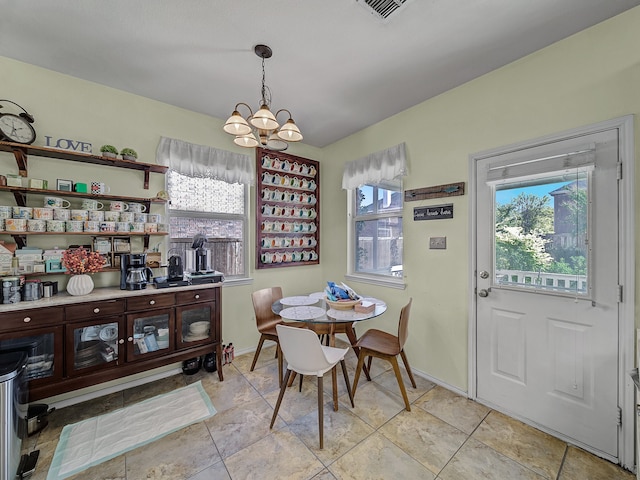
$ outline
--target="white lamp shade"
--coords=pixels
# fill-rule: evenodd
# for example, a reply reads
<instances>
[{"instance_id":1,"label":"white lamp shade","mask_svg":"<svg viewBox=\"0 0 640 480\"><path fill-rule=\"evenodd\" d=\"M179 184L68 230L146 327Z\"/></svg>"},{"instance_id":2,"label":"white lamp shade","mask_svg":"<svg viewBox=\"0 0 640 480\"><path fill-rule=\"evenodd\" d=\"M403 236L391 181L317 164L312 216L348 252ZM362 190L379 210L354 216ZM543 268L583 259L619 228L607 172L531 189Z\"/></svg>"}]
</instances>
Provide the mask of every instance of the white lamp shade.
<instances>
[{"instance_id":1,"label":"white lamp shade","mask_svg":"<svg viewBox=\"0 0 640 480\"><path fill-rule=\"evenodd\" d=\"M279 138L288 142L293 142L302 141L303 137L299 129L291 117L280 129L277 133Z\"/></svg>"},{"instance_id":2,"label":"white lamp shade","mask_svg":"<svg viewBox=\"0 0 640 480\"><path fill-rule=\"evenodd\" d=\"M248 148L252 148L258 146L259 143L253 133L248 133L250 134L238 136L234 139L234 143L237 145Z\"/></svg>"},{"instance_id":3,"label":"white lamp shade","mask_svg":"<svg viewBox=\"0 0 640 480\"><path fill-rule=\"evenodd\" d=\"M267 105L263 104L258 111L254 114L250 120L250 123L257 128L263 130L269 130L269 131L277 129L279 125L275 117L269 109Z\"/></svg>"},{"instance_id":4,"label":"white lamp shade","mask_svg":"<svg viewBox=\"0 0 640 480\"><path fill-rule=\"evenodd\" d=\"M288 148L288 144L284 141L274 132L269 136L266 144L266 148L276 151L283 151Z\"/></svg>"},{"instance_id":5,"label":"white lamp shade","mask_svg":"<svg viewBox=\"0 0 640 480\"><path fill-rule=\"evenodd\" d=\"M251 128L247 122L240 114L236 109L225 123L223 129L226 133L237 136L247 135L247 134L251 133Z\"/></svg>"}]
</instances>

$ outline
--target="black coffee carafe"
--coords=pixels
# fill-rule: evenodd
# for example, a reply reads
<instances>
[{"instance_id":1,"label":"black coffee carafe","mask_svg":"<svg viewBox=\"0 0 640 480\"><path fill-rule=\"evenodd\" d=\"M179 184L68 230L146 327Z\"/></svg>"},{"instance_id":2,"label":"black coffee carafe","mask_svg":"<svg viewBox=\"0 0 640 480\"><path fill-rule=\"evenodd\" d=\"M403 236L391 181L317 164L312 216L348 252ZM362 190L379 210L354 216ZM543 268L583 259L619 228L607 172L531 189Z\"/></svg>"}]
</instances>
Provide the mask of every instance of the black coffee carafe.
<instances>
[{"instance_id":1,"label":"black coffee carafe","mask_svg":"<svg viewBox=\"0 0 640 480\"><path fill-rule=\"evenodd\" d=\"M123 254L121 257L121 283L120 288L124 290L136 290L145 289L148 283L150 283L153 276L152 270L146 266L146 254Z\"/></svg>"},{"instance_id":2,"label":"black coffee carafe","mask_svg":"<svg viewBox=\"0 0 640 480\"><path fill-rule=\"evenodd\" d=\"M216 356L214 352L208 354L206 354L203 361L203 365L204 370L211 373L217 371L217 367Z\"/></svg>"}]
</instances>

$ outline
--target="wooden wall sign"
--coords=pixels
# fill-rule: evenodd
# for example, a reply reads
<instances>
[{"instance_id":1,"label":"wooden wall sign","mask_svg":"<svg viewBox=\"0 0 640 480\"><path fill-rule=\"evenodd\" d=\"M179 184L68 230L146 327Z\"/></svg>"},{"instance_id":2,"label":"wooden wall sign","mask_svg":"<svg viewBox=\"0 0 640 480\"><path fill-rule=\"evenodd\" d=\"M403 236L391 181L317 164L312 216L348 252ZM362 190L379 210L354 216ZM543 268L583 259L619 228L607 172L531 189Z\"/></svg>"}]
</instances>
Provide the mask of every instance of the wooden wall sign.
<instances>
[{"instance_id":1,"label":"wooden wall sign","mask_svg":"<svg viewBox=\"0 0 640 480\"><path fill-rule=\"evenodd\" d=\"M404 201L413 201L436 198L464 195L465 182L459 182L457 183L447 184L411 190L406 190L404 196Z\"/></svg>"},{"instance_id":2,"label":"wooden wall sign","mask_svg":"<svg viewBox=\"0 0 640 480\"><path fill-rule=\"evenodd\" d=\"M442 205L423 207L418 207L414 208L414 221L423 220L427 220L448 219L453 218L453 204L445 204L447 205Z\"/></svg>"}]
</instances>

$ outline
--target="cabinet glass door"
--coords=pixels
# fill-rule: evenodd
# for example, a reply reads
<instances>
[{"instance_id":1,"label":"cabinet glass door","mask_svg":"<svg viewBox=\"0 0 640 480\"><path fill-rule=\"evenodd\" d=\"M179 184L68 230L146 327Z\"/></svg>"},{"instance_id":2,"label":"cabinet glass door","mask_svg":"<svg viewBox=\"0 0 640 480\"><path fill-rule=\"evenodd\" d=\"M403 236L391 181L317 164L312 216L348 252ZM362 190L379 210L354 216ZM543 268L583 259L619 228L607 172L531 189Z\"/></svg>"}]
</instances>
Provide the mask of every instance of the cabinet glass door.
<instances>
[{"instance_id":1,"label":"cabinet glass door","mask_svg":"<svg viewBox=\"0 0 640 480\"><path fill-rule=\"evenodd\" d=\"M177 315L178 329L177 334L178 348L182 348L192 346L195 344L210 342L215 337L215 333L212 327L211 321L213 314L213 304L209 303L203 303L176 308Z\"/></svg>"},{"instance_id":2,"label":"cabinet glass door","mask_svg":"<svg viewBox=\"0 0 640 480\"><path fill-rule=\"evenodd\" d=\"M42 383L47 383L62 378L63 369L62 326L33 329L23 333L8 333L0 335L0 351L5 352L20 350L25 351L28 356L26 378L30 384L36 386Z\"/></svg>"},{"instance_id":3,"label":"cabinet glass door","mask_svg":"<svg viewBox=\"0 0 640 480\"><path fill-rule=\"evenodd\" d=\"M127 315L128 330L129 334L127 351L128 353L127 361L143 358L165 355L169 351L174 349L173 328L174 330L174 315L172 309L168 308Z\"/></svg>"},{"instance_id":4,"label":"cabinet glass door","mask_svg":"<svg viewBox=\"0 0 640 480\"><path fill-rule=\"evenodd\" d=\"M67 372L69 376L86 373L86 369L94 370L116 366L121 355L122 334L120 321L123 317L105 317L98 322L95 320L67 325L67 333L66 337L67 347Z\"/></svg>"}]
</instances>

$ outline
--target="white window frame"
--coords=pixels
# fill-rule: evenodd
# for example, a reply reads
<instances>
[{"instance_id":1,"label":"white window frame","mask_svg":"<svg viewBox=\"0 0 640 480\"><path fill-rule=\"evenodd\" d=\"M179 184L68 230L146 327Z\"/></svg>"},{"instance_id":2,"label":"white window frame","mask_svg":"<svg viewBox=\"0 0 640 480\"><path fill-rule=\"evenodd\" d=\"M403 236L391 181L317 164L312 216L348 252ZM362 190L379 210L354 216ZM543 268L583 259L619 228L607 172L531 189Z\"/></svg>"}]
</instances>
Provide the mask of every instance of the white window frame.
<instances>
[{"instance_id":1,"label":"white window frame","mask_svg":"<svg viewBox=\"0 0 640 480\"><path fill-rule=\"evenodd\" d=\"M395 217L403 220L403 237L404 235L404 200L401 208L395 211L387 211L383 213L369 214L365 216L358 216L357 212L358 207L356 194L358 189L349 189L347 192L347 209L348 213L347 218L347 233L348 249L347 254L348 270L345 277L347 280L399 289L405 289L404 273L402 277L397 277L390 275L386 275L358 272L355 267L357 258L356 251L356 234L355 225L358 220L374 220L384 218ZM389 184L368 182L367 185L382 188L389 189ZM402 195L402 182L399 180L399 191ZM403 247L403 266L404 264L404 245Z\"/></svg>"},{"instance_id":2,"label":"white window frame","mask_svg":"<svg viewBox=\"0 0 640 480\"><path fill-rule=\"evenodd\" d=\"M204 145L200 145L166 137L161 137L157 148L156 159L157 163L169 167L170 171L189 177L197 177L213 179L231 184L239 184L243 186L244 214L229 214L213 212L198 212L183 210L171 209L169 204L167 208L167 214L170 218L178 216L196 218L210 218L223 220L227 219L242 220L243 236L243 256L244 272L241 276L225 277L225 284L249 284L253 281L250 277L251 269L249 264L251 235L249 228L250 202L249 188L255 184L255 174L252 160L250 156L231 152ZM168 174L165 178L165 187L168 191Z\"/></svg>"},{"instance_id":3,"label":"white window frame","mask_svg":"<svg viewBox=\"0 0 640 480\"><path fill-rule=\"evenodd\" d=\"M250 275L249 254L250 245L249 218L250 200L249 185L243 183L244 214L231 214L211 212L192 211L188 210L171 209L169 203L168 214L169 217L179 217L202 218L218 220L231 220L242 221L243 229L243 256L244 272L242 275L230 276L225 275L225 284L241 284L248 283ZM180 242L184 239L171 237L171 231L170 231L168 244ZM186 258L182 261L186 266Z\"/></svg>"}]
</instances>

